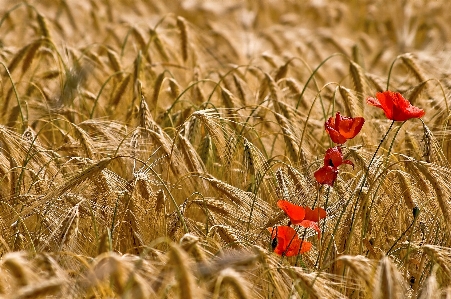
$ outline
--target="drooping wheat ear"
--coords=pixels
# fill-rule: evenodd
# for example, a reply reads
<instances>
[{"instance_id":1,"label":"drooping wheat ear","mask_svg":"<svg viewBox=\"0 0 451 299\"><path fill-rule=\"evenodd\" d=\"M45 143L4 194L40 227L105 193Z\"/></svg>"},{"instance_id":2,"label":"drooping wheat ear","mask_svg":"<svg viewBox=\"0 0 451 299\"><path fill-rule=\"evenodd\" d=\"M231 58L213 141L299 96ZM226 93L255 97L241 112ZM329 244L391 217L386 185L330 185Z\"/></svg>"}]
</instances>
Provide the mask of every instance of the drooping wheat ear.
<instances>
[{"instance_id":1,"label":"drooping wheat ear","mask_svg":"<svg viewBox=\"0 0 451 299\"><path fill-rule=\"evenodd\" d=\"M81 128L73 123L73 127L75 131L75 135L76 137L80 142L82 148L85 153L86 157L90 159L94 159L95 157L93 147L93 142L89 135Z\"/></svg>"},{"instance_id":2,"label":"drooping wheat ear","mask_svg":"<svg viewBox=\"0 0 451 299\"><path fill-rule=\"evenodd\" d=\"M122 298L129 298L144 299L149 298L151 293L153 295L149 285L148 282L148 278L143 277L137 273L131 273L128 279L127 286Z\"/></svg>"},{"instance_id":3,"label":"drooping wheat ear","mask_svg":"<svg viewBox=\"0 0 451 299\"><path fill-rule=\"evenodd\" d=\"M284 116L278 113L274 113L274 114L279 125L282 130L283 135L286 146L286 150L288 151L289 156L292 161L292 163L296 163L298 160L298 144L297 140L298 138L294 135L293 130L290 123L289 122Z\"/></svg>"},{"instance_id":4,"label":"drooping wheat ear","mask_svg":"<svg viewBox=\"0 0 451 299\"><path fill-rule=\"evenodd\" d=\"M356 63L354 61L350 61L350 71L351 75L354 85L355 89L360 97L364 97L363 96L365 92L366 83L365 78L365 73L363 69Z\"/></svg>"},{"instance_id":5,"label":"drooping wheat ear","mask_svg":"<svg viewBox=\"0 0 451 299\"><path fill-rule=\"evenodd\" d=\"M195 279L190 269L189 257L186 254L178 245L174 244L170 244L170 249L169 253L170 261L173 266L176 270L176 275L178 283L179 289L179 299L190 299L195 298Z\"/></svg>"},{"instance_id":6,"label":"drooping wheat ear","mask_svg":"<svg viewBox=\"0 0 451 299\"><path fill-rule=\"evenodd\" d=\"M49 253L39 253L36 258L37 266L37 267L41 270L46 274L45 277L47 278L56 277L59 272L58 273L59 267L56 261L51 257Z\"/></svg>"},{"instance_id":7,"label":"drooping wheat ear","mask_svg":"<svg viewBox=\"0 0 451 299\"><path fill-rule=\"evenodd\" d=\"M423 246L423 248L424 252L428 254L434 261L435 262L439 264L441 268L449 278L450 274L451 276L451 252L450 248L446 247L439 246L437 245L427 244Z\"/></svg>"},{"instance_id":8,"label":"drooping wheat ear","mask_svg":"<svg viewBox=\"0 0 451 299\"><path fill-rule=\"evenodd\" d=\"M234 83L238 94L238 98L240 99L242 107L248 105L246 104L247 100L246 101L247 94L245 90L245 86L243 85L247 84L240 78L235 74L233 74Z\"/></svg>"},{"instance_id":9,"label":"drooping wheat ear","mask_svg":"<svg viewBox=\"0 0 451 299\"><path fill-rule=\"evenodd\" d=\"M226 219L229 217L232 217L232 213L233 209L230 205L226 203L222 200L217 200L213 198L204 198L202 199L191 200L193 204L197 204L199 207L203 209L207 216L210 216L211 214L216 215L214 214L220 215Z\"/></svg>"},{"instance_id":10,"label":"drooping wheat ear","mask_svg":"<svg viewBox=\"0 0 451 299\"><path fill-rule=\"evenodd\" d=\"M415 138L416 134L414 134L406 130L405 133L405 146L408 151L407 150L408 155L417 159L421 159L423 153L421 149L420 150L420 145L418 141Z\"/></svg>"},{"instance_id":11,"label":"drooping wheat ear","mask_svg":"<svg viewBox=\"0 0 451 299\"><path fill-rule=\"evenodd\" d=\"M159 94L164 78L165 72L164 72L160 74L159 74L156 79L154 83L154 87L153 91L152 100L153 109L157 109L157 106Z\"/></svg>"},{"instance_id":12,"label":"drooping wheat ear","mask_svg":"<svg viewBox=\"0 0 451 299\"><path fill-rule=\"evenodd\" d=\"M388 256L384 256L379 262L374 281L373 298L378 299L392 298L395 299L399 298L400 299L405 298L405 288L403 279L401 275L397 269L395 264L392 262Z\"/></svg>"},{"instance_id":13,"label":"drooping wheat ear","mask_svg":"<svg viewBox=\"0 0 451 299\"><path fill-rule=\"evenodd\" d=\"M288 70L289 62L290 64L291 60L288 60L286 63L279 67L274 76L274 80L277 82L283 78L285 78L287 74Z\"/></svg>"},{"instance_id":14,"label":"drooping wheat ear","mask_svg":"<svg viewBox=\"0 0 451 299\"><path fill-rule=\"evenodd\" d=\"M302 90L299 84L296 80L296 79L290 77L285 79L285 82L291 93L295 94L293 95L297 95L301 94Z\"/></svg>"},{"instance_id":15,"label":"drooping wheat ear","mask_svg":"<svg viewBox=\"0 0 451 299\"><path fill-rule=\"evenodd\" d=\"M415 183L418 184L418 188L426 195L431 193L430 184L425 179L420 170L416 165L416 160L415 160L408 156L401 154L399 155L404 159L405 159L406 163L404 164L408 173L415 179Z\"/></svg>"},{"instance_id":16,"label":"drooping wheat ear","mask_svg":"<svg viewBox=\"0 0 451 299\"><path fill-rule=\"evenodd\" d=\"M436 194L436 198L438 202L441 211L443 215L443 219L448 230L448 232L451 231L451 223L446 219L451 219L450 216L449 205L446 194L445 195L444 188L441 184L439 180L440 176L434 173L433 167L430 166L423 162L416 162L415 165L418 169L431 184Z\"/></svg>"},{"instance_id":17,"label":"drooping wheat ear","mask_svg":"<svg viewBox=\"0 0 451 299\"><path fill-rule=\"evenodd\" d=\"M368 80L373 86L376 90L377 92L381 92L385 91L384 82L383 84L382 79L375 75L370 73L366 73L366 77Z\"/></svg>"},{"instance_id":18,"label":"drooping wheat ear","mask_svg":"<svg viewBox=\"0 0 451 299\"><path fill-rule=\"evenodd\" d=\"M110 65L114 72L120 72L122 69L120 60L118 55L114 50L110 49L108 49L107 52L108 59L110 63ZM123 76L123 75L121 72L118 76L119 80L121 80Z\"/></svg>"},{"instance_id":19,"label":"drooping wheat ear","mask_svg":"<svg viewBox=\"0 0 451 299\"><path fill-rule=\"evenodd\" d=\"M308 202L312 202L316 197L316 187L314 180L311 176L308 166L310 165L307 159L303 150L301 150L301 156L300 163L304 172L302 172L296 167L289 165L286 166L288 176L290 177L288 181L293 183L293 185L296 190L296 196L304 198Z\"/></svg>"},{"instance_id":20,"label":"drooping wheat ear","mask_svg":"<svg viewBox=\"0 0 451 299\"><path fill-rule=\"evenodd\" d=\"M199 238L191 233L186 233L180 240L180 245L187 253L191 253L197 262L201 262L203 263L207 261L207 257L205 253L202 249L199 244Z\"/></svg>"},{"instance_id":21,"label":"drooping wheat ear","mask_svg":"<svg viewBox=\"0 0 451 299\"><path fill-rule=\"evenodd\" d=\"M261 55L264 60L273 68L277 68L277 63L275 61L275 56L268 53L264 53Z\"/></svg>"},{"instance_id":22,"label":"drooping wheat ear","mask_svg":"<svg viewBox=\"0 0 451 299\"><path fill-rule=\"evenodd\" d=\"M115 92L110 102L110 104L112 107L116 107L118 104L121 98L124 94L126 91L128 85L131 80L131 75L129 74L125 76L119 84L115 91Z\"/></svg>"},{"instance_id":23,"label":"drooping wheat ear","mask_svg":"<svg viewBox=\"0 0 451 299\"><path fill-rule=\"evenodd\" d=\"M376 269L375 262L365 257L360 255L354 256L346 255L338 256L338 260L342 262L348 266L358 277L364 281L368 290L373 288L374 277Z\"/></svg>"},{"instance_id":24,"label":"drooping wheat ear","mask_svg":"<svg viewBox=\"0 0 451 299\"><path fill-rule=\"evenodd\" d=\"M57 296L60 292L64 282L59 278L52 278L54 279L45 280L41 282L26 286L21 288L12 298L17 299L25 299L38 298L50 296L52 297Z\"/></svg>"},{"instance_id":25,"label":"drooping wheat ear","mask_svg":"<svg viewBox=\"0 0 451 299\"><path fill-rule=\"evenodd\" d=\"M93 267L93 271L94 277L92 277L88 283L93 284L99 283L99 281L103 281L109 278L111 282L114 286L117 291L119 295L123 294L125 289L128 271L127 266L123 259L119 255L115 253L109 252L97 257L94 263Z\"/></svg>"},{"instance_id":26,"label":"drooping wheat ear","mask_svg":"<svg viewBox=\"0 0 451 299\"><path fill-rule=\"evenodd\" d=\"M38 13L37 15L37 19L42 36L48 39L48 40L52 40L50 34L47 24L46 19L45 17Z\"/></svg>"},{"instance_id":27,"label":"drooping wheat ear","mask_svg":"<svg viewBox=\"0 0 451 299\"><path fill-rule=\"evenodd\" d=\"M215 289L213 294L213 298L219 298L221 291L221 287L224 288L228 286L232 288L236 294L236 298L241 299L250 298L248 292L248 287L245 285L246 281L238 272L231 268L227 268L220 271L218 276L217 281L215 285Z\"/></svg>"},{"instance_id":28,"label":"drooping wheat ear","mask_svg":"<svg viewBox=\"0 0 451 299\"><path fill-rule=\"evenodd\" d=\"M249 195L244 191L238 188L228 184L222 181L212 177L208 178L210 179L207 179L215 189L219 191L225 195L233 202L238 205L243 205L243 201L244 203L246 199L249 199Z\"/></svg>"},{"instance_id":29,"label":"drooping wheat ear","mask_svg":"<svg viewBox=\"0 0 451 299\"><path fill-rule=\"evenodd\" d=\"M151 188L149 180L146 178L138 178L136 181L136 188L140 195L146 200L150 200L154 199L156 195Z\"/></svg>"},{"instance_id":30,"label":"drooping wheat ear","mask_svg":"<svg viewBox=\"0 0 451 299\"><path fill-rule=\"evenodd\" d=\"M78 233L79 223L79 205L75 205L71 210L71 211L64 220L61 225L61 229L62 233L60 243L60 248L61 248L65 245L66 245L76 237Z\"/></svg>"},{"instance_id":31,"label":"drooping wheat ear","mask_svg":"<svg viewBox=\"0 0 451 299\"><path fill-rule=\"evenodd\" d=\"M144 129L146 129L142 131L142 133L146 138L147 136L147 130L154 130L155 123L149 109L148 105L144 96L145 95L141 95L141 99L139 109L139 126Z\"/></svg>"},{"instance_id":32,"label":"drooping wheat ear","mask_svg":"<svg viewBox=\"0 0 451 299\"><path fill-rule=\"evenodd\" d=\"M239 248L243 245L241 244L243 243L241 239L238 235L236 230L234 230L231 226L225 225L216 225L211 228L209 232L209 236L213 236L214 233L217 233L219 236L228 247L235 248Z\"/></svg>"},{"instance_id":33,"label":"drooping wheat ear","mask_svg":"<svg viewBox=\"0 0 451 299\"><path fill-rule=\"evenodd\" d=\"M287 267L281 270L285 272L293 279L295 289L299 297L314 298L322 298L326 299L339 298L343 296L340 292L335 289L336 283L327 278L323 273L312 272L310 273L306 272L303 268L299 267Z\"/></svg>"},{"instance_id":34,"label":"drooping wheat ear","mask_svg":"<svg viewBox=\"0 0 451 299\"><path fill-rule=\"evenodd\" d=\"M266 94L266 90L268 89L269 82L267 77L266 76L261 80L260 85L260 87L258 91L258 103L261 103L264 98Z\"/></svg>"},{"instance_id":35,"label":"drooping wheat ear","mask_svg":"<svg viewBox=\"0 0 451 299\"><path fill-rule=\"evenodd\" d=\"M143 35L136 27L134 27L131 29L131 33L134 38L135 38L139 45L141 50L144 51L146 47L146 43L147 44Z\"/></svg>"},{"instance_id":36,"label":"drooping wheat ear","mask_svg":"<svg viewBox=\"0 0 451 299\"><path fill-rule=\"evenodd\" d=\"M8 253L2 257L3 261L2 263L2 267L6 268L14 278L17 284L22 287L28 285L32 278L33 274L31 270L27 265L28 262L24 259L24 252L11 252L13 253Z\"/></svg>"},{"instance_id":37,"label":"drooping wheat ear","mask_svg":"<svg viewBox=\"0 0 451 299\"><path fill-rule=\"evenodd\" d=\"M252 175L255 175L256 171L255 166L255 160L253 154L252 148L252 144L245 138L244 139L244 157L243 155L244 160L244 164L249 171Z\"/></svg>"},{"instance_id":38,"label":"drooping wheat ear","mask_svg":"<svg viewBox=\"0 0 451 299\"><path fill-rule=\"evenodd\" d=\"M442 145L440 143L429 128L424 122L423 124L423 139L422 137L423 147L422 156L426 162L431 162L437 165L448 168L451 166L443 151Z\"/></svg>"},{"instance_id":39,"label":"drooping wheat ear","mask_svg":"<svg viewBox=\"0 0 451 299\"><path fill-rule=\"evenodd\" d=\"M199 146L200 157L205 165L208 165L210 160L210 158L213 152L213 145L212 140L209 134L206 134L202 140Z\"/></svg>"},{"instance_id":40,"label":"drooping wheat ear","mask_svg":"<svg viewBox=\"0 0 451 299\"><path fill-rule=\"evenodd\" d=\"M32 63L35 56L35 55L40 47L42 42L42 40L37 40L30 44L23 61L22 68L22 73L24 73L28 70Z\"/></svg>"},{"instance_id":41,"label":"drooping wheat ear","mask_svg":"<svg viewBox=\"0 0 451 299\"><path fill-rule=\"evenodd\" d=\"M236 101L234 95L228 89L224 88L222 88L221 91L221 97L223 101L224 106L227 108L231 109L235 108L234 101Z\"/></svg>"},{"instance_id":42,"label":"drooping wheat ear","mask_svg":"<svg viewBox=\"0 0 451 299\"><path fill-rule=\"evenodd\" d=\"M34 42L34 43L26 45L18 51L17 51L15 55L9 64L8 67L9 72L12 73L22 60L28 52L29 50L36 42ZM3 76L5 76L7 75L6 70Z\"/></svg>"},{"instance_id":43,"label":"drooping wheat ear","mask_svg":"<svg viewBox=\"0 0 451 299\"><path fill-rule=\"evenodd\" d=\"M407 68L408 70L412 72L416 79L420 82L426 81L426 76L423 71L419 66L416 60L416 57L411 53L407 53L400 56L400 57L403 63Z\"/></svg>"},{"instance_id":44,"label":"drooping wheat ear","mask_svg":"<svg viewBox=\"0 0 451 299\"><path fill-rule=\"evenodd\" d=\"M282 98L280 94L280 90L276 82L275 81L269 74L265 73L265 76L267 80L269 88L271 98L276 112L281 113L286 117L288 118L288 113L287 113L281 109L281 105L279 103L280 99Z\"/></svg>"},{"instance_id":45,"label":"drooping wheat ear","mask_svg":"<svg viewBox=\"0 0 451 299\"><path fill-rule=\"evenodd\" d=\"M201 173L205 172L205 166L202 161L198 154L191 143L186 137L181 134L179 134L180 146L180 148L183 154L184 160L190 171L196 173Z\"/></svg>"},{"instance_id":46,"label":"drooping wheat ear","mask_svg":"<svg viewBox=\"0 0 451 299\"><path fill-rule=\"evenodd\" d=\"M344 105L346 110L346 114L347 112L349 116L362 116L363 114L363 109L361 109L361 105L359 105L360 101L351 90L346 88L342 86L339 86L339 91L344 101Z\"/></svg>"},{"instance_id":47,"label":"drooping wheat ear","mask_svg":"<svg viewBox=\"0 0 451 299\"><path fill-rule=\"evenodd\" d=\"M205 101L205 97L203 93L201 88L200 88L198 83L193 86L191 94L192 94L192 98L195 103L202 103ZM199 68L195 68L193 77L193 81L195 82L199 81L200 74L199 73Z\"/></svg>"},{"instance_id":48,"label":"drooping wheat ear","mask_svg":"<svg viewBox=\"0 0 451 299\"><path fill-rule=\"evenodd\" d=\"M290 193L289 185L284 175L283 169L279 168L276 172L276 178L277 182L276 191L277 197L280 199L288 200L291 198Z\"/></svg>"},{"instance_id":49,"label":"drooping wheat ear","mask_svg":"<svg viewBox=\"0 0 451 299\"><path fill-rule=\"evenodd\" d=\"M401 193L406 205L409 209L413 209L416 205L413 199L412 193L411 190L412 187L410 179L408 178L408 174L402 171L398 170L395 171L395 172L400 184Z\"/></svg>"},{"instance_id":50,"label":"drooping wheat ear","mask_svg":"<svg viewBox=\"0 0 451 299\"><path fill-rule=\"evenodd\" d=\"M435 299L444 298L440 296L440 292L436 274L438 267L438 265L434 265L434 266L429 276L423 284L421 292L419 299Z\"/></svg>"},{"instance_id":51,"label":"drooping wheat ear","mask_svg":"<svg viewBox=\"0 0 451 299\"><path fill-rule=\"evenodd\" d=\"M160 55L163 59L164 61L168 61L169 59L168 55L163 44L155 30L151 29L149 29L149 33L155 44L157 50Z\"/></svg>"},{"instance_id":52,"label":"drooping wheat ear","mask_svg":"<svg viewBox=\"0 0 451 299\"><path fill-rule=\"evenodd\" d=\"M416 101L420 96L425 89L426 89L428 81L423 81L414 87L410 92L408 96L409 101L413 104L415 104Z\"/></svg>"},{"instance_id":53,"label":"drooping wheat ear","mask_svg":"<svg viewBox=\"0 0 451 299\"><path fill-rule=\"evenodd\" d=\"M130 192L126 192L124 198L124 202L128 203L128 206L125 212L124 221L120 225L122 228L125 223L130 229L127 233L127 238L124 238L124 243L130 241L131 246L127 244L127 249L133 249L134 253L138 255L140 254L140 250L145 243L142 239L142 231L140 227L139 223L137 219L137 214L138 212L135 204Z\"/></svg>"},{"instance_id":54,"label":"drooping wheat ear","mask_svg":"<svg viewBox=\"0 0 451 299\"><path fill-rule=\"evenodd\" d=\"M20 216L28 215L32 211L45 205L62 196L72 189L79 185L86 180L90 179L94 181L96 177L107 166L113 159L107 158L101 160L96 163L91 165L82 171L78 173L67 179L57 187L51 190L37 200L27 206L21 211ZM106 190L105 192L110 192L110 190Z\"/></svg>"},{"instance_id":55,"label":"drooping wheat ear","mask_svg":"<svg viewBox=\"0 0 451 299\"><path fill-rule=\"evenodd\" d=\"M49 80L53 79L57 77L61 74L61 71L59 70L51 70L43 72L42 72L39 77L45 80Z\"/></svg>"},{"instance_id":56,"label":"drooping wheat ear","mask_svg":"<svg viewBox=\"0 0 451 299\"><path fill-rule=\"evenodd\" d=\"M169 83L170 91L173 98L176 99L180 94L180 86L175 79L171 78L168 79Z\"/></svg>"},{"instance_id":57,"label":"drooping wheat ear","mask_svg":"<svg viewBox=\"0 0 451 299\"><path fill-rule=\"evenodd\" d=\"M280 266L280 260L263 248L259 246L255 245L251 248L257 256L262 266L266 273L263 277L264 281L269 284L268 286L272 292L281 298L289 298L288 294L292 294L292 292L286 289L285 285L281 284L283 273L279 272Z\"/></svg>"},{"instance_id":58,"label":"drooping wheat ear","mask_svg":"<svg viewBox=\"0 0 451 299\"><path fill-rule=\"evenodd\" d=\"M179 16L177 18L177 27L178 27L180 31L181 45L181 49L183 61L186 61L188 58L188 36L186 20L183 17Z\"/></svg>"}]
</instances>

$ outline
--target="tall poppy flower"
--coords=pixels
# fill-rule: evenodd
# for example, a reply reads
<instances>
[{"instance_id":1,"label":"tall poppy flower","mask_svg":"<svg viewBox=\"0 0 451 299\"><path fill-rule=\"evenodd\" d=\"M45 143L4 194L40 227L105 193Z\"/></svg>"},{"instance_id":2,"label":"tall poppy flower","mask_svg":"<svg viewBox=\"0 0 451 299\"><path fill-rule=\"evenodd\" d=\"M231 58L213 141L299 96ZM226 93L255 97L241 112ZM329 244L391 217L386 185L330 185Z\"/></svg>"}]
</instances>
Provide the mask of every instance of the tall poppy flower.
<instances>
[{"instance_id":1,"label":"tall poppy flower","mask_svg":"<svg viewBox=\"0 0 451 299\"><path fill-rule=\"evenodd\" d=\"M356 118L342 116L338 111L335 117L330 117L325 123L325 128L334 143L341 144L345 143L349 139L354 138L360 131L365 121L363 117L354 117Z\"/></svg>"},{"instance_id":2,"label":"tall poppy flower","mask_svg":"<svg viewBox=\"0 0 451 299\"><path fill-rule=\"evenodd\" d=\"M289 257L304 253L310 250L312 246L310 242L299 239L297 232L291 227L287 226L276 226L267 228L271 235L271 240L273 249L276 254L285 256Z\"/></svg>"},{"instance_id":3,"label":"tall poppy flower","mask_svg":"<svg viewBox=\"0 0 451 299\"><path fill-rule=\"evenodd\" d=\"M343 155L340 147L336 146L337 147L330 148L326 151L324 161L324 166L317 170L314 174L315 178L319 184L326 184L332 186L337 177L338 173L338 167L342 164L348 164L354 166L350 160L343 160Z\"/></svg>"},{"instance_id":4,"label":"tall poppy flower","mask_svg":"<svg viewBox=\"0 0 451 299\"><path fill-rule=\"evenodd\" d=\"M376 98L372 97L367 98L367 104L383 109L384 112L387 118L396 121L404 121L408 120L412 118L420 118L425 115L425 111L413 105L399 93L390 91L376 93Z\"/></svg>"},{"instance_id":5,"label":"tall poppy flower","mask_svg":"<svg viewBox=\"0 0 451 299\"><path fill-rule=\"evenodd\" d=\"M280 207L290 219L290 222L295 225L300 225L307 228L312 228L316 230L318 234L318 239L320 236L320 229L317 223L319 220L325 218L327 214L325 210L319 207L313 210L308 207L305 208L291 203L287 201L283 200L279 200L277 203L278 207Z\"/></svg>"}]
</instances>

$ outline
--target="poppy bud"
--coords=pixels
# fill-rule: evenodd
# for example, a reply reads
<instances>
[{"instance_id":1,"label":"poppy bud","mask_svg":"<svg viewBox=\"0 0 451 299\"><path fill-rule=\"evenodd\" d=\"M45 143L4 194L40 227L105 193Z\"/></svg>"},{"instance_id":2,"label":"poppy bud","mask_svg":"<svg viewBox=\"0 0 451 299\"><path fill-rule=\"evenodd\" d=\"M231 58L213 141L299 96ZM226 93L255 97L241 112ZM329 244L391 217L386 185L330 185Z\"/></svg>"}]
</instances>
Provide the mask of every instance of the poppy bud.
<instances>
[{"instance_id":1,"label":"poppy bud","mask_svg":"<svg viewBox=\"0 0 451 299\"><path fill-rule=\"evenodd\" d=\"M413 209L413 216L415 220L418 216L420 212L420 210L416 205Z\"/></svg>"}]
</instances>

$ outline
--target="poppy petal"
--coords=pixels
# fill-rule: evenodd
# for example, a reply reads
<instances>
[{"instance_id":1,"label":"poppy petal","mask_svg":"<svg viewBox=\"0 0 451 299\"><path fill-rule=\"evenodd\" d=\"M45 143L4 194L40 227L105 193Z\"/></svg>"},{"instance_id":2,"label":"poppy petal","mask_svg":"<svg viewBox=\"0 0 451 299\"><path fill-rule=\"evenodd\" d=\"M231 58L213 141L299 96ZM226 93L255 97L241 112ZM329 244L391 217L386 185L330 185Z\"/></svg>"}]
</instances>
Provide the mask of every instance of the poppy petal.
<instances>
[{"instance_id":1,"label":"poppy petal","mask_svg":"<svg viewBox=\"0 0 451 299\"><path fill-rule=\"evenodd\" d=\"M303 219L317 222L321 219L322 219L326 218L327 214L327 212L322 208L318 207L312 210L310 207L305 207L305 218Z\"/></svg>"},{"instance_id":2,"label":"poppy petal","mask_svg":"<svg viewBox=\"0 0 451 299\"><path fill-rule=\"evenodd\" d=\"M307 241L301 240L299 240L301 244L300 247L301 247L299 253L297 254L302 254L309 251L312 247L312 243Z\"/></svg>"},{"instance_id":3,"label":"poppy petal","mask_svg":"<svg viewBox=\"0 0 451 299\"><path fill-rule=\"evenodd\" d=\"M330 148L327 150L326 151L324 161L324 165L327 166L337 167L343 163L343 157L340 146L339 148L338 146L331 148Z\"/></svg>"},{"instance_id":4,"label":"poppy petal","mask_svg":"<svg viewBox=\"0 0 451 299\"><path fill-rule=\"evenodd\" d=\"M286 226L278 226L274 227L270 227L266 229L271 233L271 241L275 238L277 239L277 243L274 249L274 252L279 255L290 256L294 256L298 254L302 251L301 244L300 240L296 231L292 227Z\"/></svg>"},{"instance_id":5,"label":"poppy petal","mask_svg":"<svg viewBox=\"0 0 451 299\"><path fill-rule=\"evenodd\" d=\"M332 186L333 186L335 179L336 181L338 171L335 167L329 166L324 166L314 172L314 176L317 182L321 184L326 184Z\"/></svg>"},{"instance_id":6,"label":"poppy petal","mask_svg":"<svg viewBox=\"0 0 451 299\"><path fill-rule=\"evenodd\" d=\"M330 137L334 143L341 144L345 143L347 139L343 136L340 133L336 128L336 123L333 117L330 117L325 123L325 128ZM337 114L339 113L338 111Z\"/></svg>"},{"instance_id":7,"label":"poppy petal","mask_svg":"<svg viewBox=\"0 0 451 299\"><path fill-rule=\"evenodd\" d=\"M346 139L351 139L355 137L360 131L363 126L364 122L365 121L363 117L356 117L354 118L341 116L338 111L337 115L338 121L336 121L336 129L338 129L339 134L345 138Z\"/></svg>"},{"instance_id":8,"label":"poppy petal","mask_svg":"<svg viewBox=\"0 0 451 299\"><path fill-rule=\"evenodd\" d=\"M382 108L382 105L378 99L373 97L368 97L366 101L367 101L367 104L380 108Z\"/></svg>"},{"instance_id":9,"label":"poppy petal","mask_svg":"<svg viewBox=\"0 0 451 299\"><path fill-rule=\"evenodd\" d=\"M291 223L296 224L297 224L303 220L305 216L305 210L303 207L296 205L284 200L279 200L277 203L278 207L281 208L290 219Z\"/></svg>"},{"instance_id":10,"label":"poppy petal","mask_svg":"<svg viewBox=\"0 0 451 299\"><path fill-rule=\"evenodd\" d=\"M318 234L318 238L320 238L321 232L317 222L309 220L304 220L299 224L302 226L306 228L311 228L315 230Z\"/></svg>"}]
</instances>

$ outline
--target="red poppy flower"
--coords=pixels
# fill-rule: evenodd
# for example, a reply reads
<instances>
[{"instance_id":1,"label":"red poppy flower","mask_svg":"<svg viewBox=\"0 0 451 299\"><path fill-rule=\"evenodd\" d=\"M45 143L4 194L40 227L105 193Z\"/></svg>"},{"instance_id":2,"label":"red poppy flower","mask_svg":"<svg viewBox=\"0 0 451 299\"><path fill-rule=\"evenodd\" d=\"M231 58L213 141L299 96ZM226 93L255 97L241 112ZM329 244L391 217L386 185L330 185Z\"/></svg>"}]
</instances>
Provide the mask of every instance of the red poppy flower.
<instances>
[{"instance_id":1,"label":"red poppy flower","mask_svg":"<svg viewBox=\"0 0 451 299\"><path fill-rule=\"evenodd\" d=\"M354 166L350 160L343 160L343 156L340 147L334 147L328 149L325 154L324 162L324 166L317 170L314 174L316 181L321 184L326 184L332 186L337 177L338 171L338 167L342 164L348 164Z\"/></svg>"},{"instance_id":2,"label":"red poppy flower","mask_svg":"<svg viewBox=\"0 0 451 299\"><path fill-rule=\"evenodd\" d=\"M279 255L288 257L293 256L304 253L310 250L312 246L310 242L299 239L297 232L291 227L287 226L276 226L267 228L271 235L271 239L274 252Z\"/></svg>"},{"instance_id":3,"label":"red poppy flower","mask_svg":"<svg viewBox=\"0 0 451 299\"><path fill-rule=\"evenodd\" d=\"M314 210L312 210L308 207L305 208L291 203L287 201L283 200L278 200L277 204L285 213L290 219L290 222L295 225L300 225L307 228L312 228L316 230L318 234L319 239L321 231L317 223L320 219L326 218L326 211L319 207Z\"/></svg>"},{"instance_id":4,"label":"red poppy flower","mask_svg":"<svg viewBox=\"0 0 451 299\"><path fill-rule=\"evenodd\" d=\"M363 117L354 117L356 118L342 116L339 111L337 112L335 118L331 117L325 123L325 128L334 143L341 144L345 143L349 139L354 138L360 131L365 121Z\"/></svg>"},{"instance_id":5,"label":"red poppy flower","mask_svg":"<svg viewBox=\"0 0 451 299\"><path fill-rule=\"evenodd\" d=\"M425 115L425 111L413 105L399 93L390 91L376 93L377 99L372 97L367 98L367 103L373 106L377 107L382 108L387 118L396 121L404 121L408 120L412 118L420 118Z\"/></svg>"}]
</instances>

